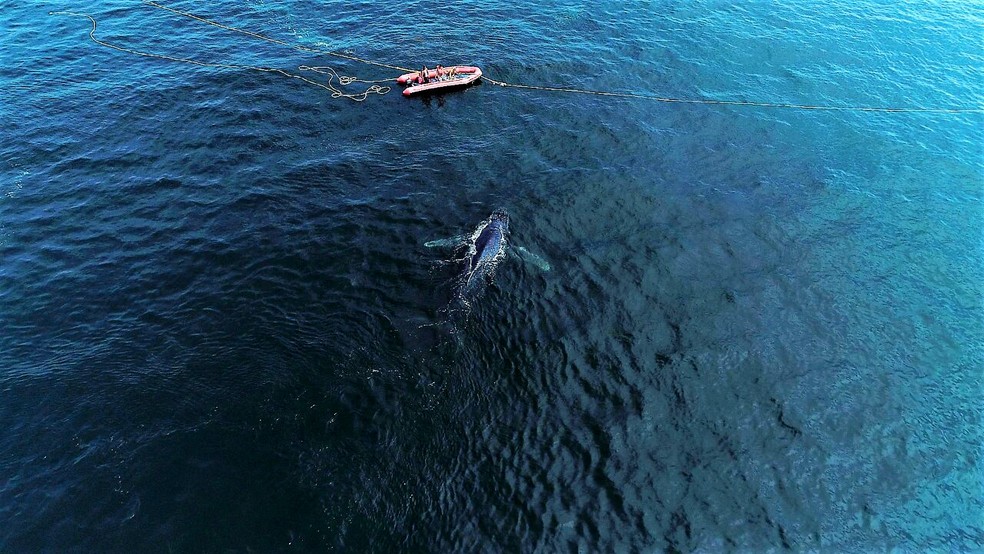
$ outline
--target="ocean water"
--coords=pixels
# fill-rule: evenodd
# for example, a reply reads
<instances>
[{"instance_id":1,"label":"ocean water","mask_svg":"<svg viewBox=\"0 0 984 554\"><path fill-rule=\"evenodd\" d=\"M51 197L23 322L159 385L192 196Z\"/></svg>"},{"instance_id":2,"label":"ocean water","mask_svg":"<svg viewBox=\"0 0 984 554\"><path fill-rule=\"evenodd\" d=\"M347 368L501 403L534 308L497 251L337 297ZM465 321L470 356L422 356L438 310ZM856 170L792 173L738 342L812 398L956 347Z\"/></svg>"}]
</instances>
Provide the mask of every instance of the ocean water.
<instances>
[{"instance_id":1,"label":"ocean water","mask_svg":"<svg viewBox=\"0 0 984 554\"><path fill-rule=\"evenodd\" d=\"M299 74L298 66L324 66L369 80L394 78L397 72L265 42L132 1L86 3L7 1L0 5L0 552L552 552L979 551L984 549L981 402L984 335L984 113L828 111L673 103L481 85L436 96L406 99L397 90L356 103L280 73L197 66L113 50L88 40L89 20L50 11L87 12L99 22L96 38L136 50L218 63L269 67ZM217 0L166 4L296 45L337 51L398 66L468 63L505 82L673 97L808 105L981 109L984 7L976 2L609 2L345 2ZM485 289L455 310L460 262L424 242L466 234L499 207L511 215L508 249L523 247L550 263L550 271L515 257L503 258Z\"/></svg>"}]
</instances>

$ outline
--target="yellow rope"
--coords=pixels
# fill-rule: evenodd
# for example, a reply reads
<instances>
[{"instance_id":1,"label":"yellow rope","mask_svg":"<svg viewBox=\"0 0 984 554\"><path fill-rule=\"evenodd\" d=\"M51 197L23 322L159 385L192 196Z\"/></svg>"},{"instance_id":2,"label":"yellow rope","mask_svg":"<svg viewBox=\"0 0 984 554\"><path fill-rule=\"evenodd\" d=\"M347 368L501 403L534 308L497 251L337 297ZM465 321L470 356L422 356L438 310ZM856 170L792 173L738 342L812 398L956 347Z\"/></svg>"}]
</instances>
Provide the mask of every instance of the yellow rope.
<instances>
[{"instance_id":1,"label":"yellow rope","mask_svg":"<svg viewBox=\"0 0 984 554\"><path fill-rule=\"evenodd\" d=\"M384 81L365 81L352 77L340 76L332 69L328 67L318 67L300 66L299 70L304 71L308 70L328 75L327 83L321 83L282 69L248 65L211 62L197 60L141 51L126 47L113 44L96 38L97 22L90 14L62 11L49 12L49 15L64 15L88 18L92 26L88 36L96 44L119 51L141 56L185 63L203 67L257 71L277 74L287 77L297 79L309 84L328 90L333 98L346 98L359 102L365 101L370 94L385 94L390 91L391 87L372 84L364 92L355 94L347 93L334 86L333 81L336 77L342 86L355 82L376 83Z\"/></svg>"},{"instance_id":2,"label":"yellow rope","mask_svg":"<svg viewBox=\"0 0 984 554\"><path fill-rule=\"evenodd\" d=\"M667 103L736 106L824 111L844 111L898 113L984 113L984 108L938 108L816 105L688 98L663 97L647 94L532 85L499 81L483 75L484 79L498 86L520 89L648 100ZM93 23L89 36L94 42L117 50L144 56L188 63L208 67L247 69L276 73L301 80L331 91L333 98L344 97L359 101L365 100L369 94L384 94L391 89L373 84L362 94L347 94L334 87L332 83L336 77L342 86L355 82L377 83L389 80L368 81L339 75L329 67L299 66L300 71L312 71L330 76L326 85L279 69L230 64L213 63L143 52L110 44L95 38L96 22L90 15L68 12L50 12L54 14L63 14L87 17ZM414 71L408 68L366 59L343 53L293 44L255 32L230 26L187 12L166 6L152 0L140 0L146 5L196 20L203 23L304 52L326 55L375 66L407 72Z\"/></svg>"},{"instance_id":3,"label":"yellow rope","mask_svg":"<svg viewBox=\"0 0 984 554\"><path fill-rule=\"evenodd\" d=\"M333 78L337 78L340 84L345 86L355 82L366 83L376 83L391 82L395 80L391 78L376 80L366 80L351 76L344 76L340 75L332 68L328 66L312 66L302 65L297 68L301 71L311 71L317 73L330 75L329 81ZM391 87L379 87L380 89L384 88L388 91Z\"/></svg>"}]
</instances>

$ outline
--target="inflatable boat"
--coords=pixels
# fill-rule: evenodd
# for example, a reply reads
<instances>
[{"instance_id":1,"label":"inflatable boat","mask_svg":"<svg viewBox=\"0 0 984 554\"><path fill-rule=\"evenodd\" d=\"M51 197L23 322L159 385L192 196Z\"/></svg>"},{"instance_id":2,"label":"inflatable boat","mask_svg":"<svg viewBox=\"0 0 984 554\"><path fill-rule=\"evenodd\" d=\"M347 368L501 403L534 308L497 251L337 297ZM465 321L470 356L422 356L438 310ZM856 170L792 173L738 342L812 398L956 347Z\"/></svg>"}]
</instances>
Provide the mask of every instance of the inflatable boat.
<instances>
[{"instance_id":1,"label":"inflatable boat","mask_svg":"<svg viewBox=\"0 0 984 554\"><path fill-rule=\"evenodd\" d=\"M417 83L420 72L414 72L401 75L397 80L398 84L407 85L402 94L408 97L414 95L470 85L481 78L482 72L478 67L466 66L456 66L443 69L445 74L439 78L436 70L428 70L426 83ZM449 77L448 73L453 71L453 76Z\"/></svg>"}]
</instances>

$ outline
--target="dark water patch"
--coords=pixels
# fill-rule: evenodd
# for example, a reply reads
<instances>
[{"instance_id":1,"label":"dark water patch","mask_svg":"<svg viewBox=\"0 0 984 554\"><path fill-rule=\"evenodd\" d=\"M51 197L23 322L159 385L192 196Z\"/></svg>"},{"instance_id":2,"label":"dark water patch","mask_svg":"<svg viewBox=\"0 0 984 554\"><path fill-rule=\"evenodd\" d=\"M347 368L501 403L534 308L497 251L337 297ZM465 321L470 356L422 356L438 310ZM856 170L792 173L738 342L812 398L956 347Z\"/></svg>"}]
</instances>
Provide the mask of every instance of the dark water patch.
<instances>
[{"instance_id":1,"label":"dark water patch","mask_svg":"<svg viewBox=\"0 0 984 554\"><path fill-rule=\"evenodd\" d=\"M843 550L979 548L980 385L979 134L974 116L950 119L672 105L479 86L422 100L383 95L358 105L277 75L246 71L211 71L126 56L88 43L74 20L36 15L12 6L11 68L0 69L0 90L20 90L0 106L5 138L0 147L0 412L0 551L248 550L269 551ZM398 4L183 6L236 25L399 63L430 63L454 56L506 81L755 100L930 104L973 97L966 17L934 19L942 34L925 24L955 7L894 10L898 20L859 24L855 7L824 10L684 7L659 2L581 10L559 5L462 4L454 13L424 1ZM144 48L282 67L328 63L141 6L106 6L106 36ZM550 270L508 254L466 310L455 310L462 263L423 243L469 233L497 207L511 215L507 249L523 248L549 262ZM343 63L340 72L381 79L389 73Z\"/></svg>"}]
</instances>

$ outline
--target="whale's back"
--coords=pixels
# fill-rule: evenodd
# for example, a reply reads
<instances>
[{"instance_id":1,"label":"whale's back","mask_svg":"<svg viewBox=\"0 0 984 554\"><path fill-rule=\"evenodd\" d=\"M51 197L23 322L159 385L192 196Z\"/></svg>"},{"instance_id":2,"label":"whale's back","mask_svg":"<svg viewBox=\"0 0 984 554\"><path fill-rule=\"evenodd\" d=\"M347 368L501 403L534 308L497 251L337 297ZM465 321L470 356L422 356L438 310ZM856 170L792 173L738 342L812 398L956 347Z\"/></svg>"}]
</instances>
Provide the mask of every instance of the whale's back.
<instances>
[{"instance_id":1,"label":"whale's back","mask_svg":"<svg viewBox=\"0 0 984 554\"><path fill-rule=\"evenodd\" d=\"M478 266L489 262L496 257L501 250L503 246L504 233L501 225L494 221L488 224L481 232L475 243L475 252L472 257L470 265L470 270L475 270Z\"/></svg>"},{"instance_id":2,"label":"whale's back","mask_svg":"<svg viewBox=\"0 0 984 554\"><path fill-rule=\"evenodd\" d=\"M508 215L501 211L495 211L481 228L474 242L474 250L469 262L465 286L466 290L471 288L493 269L497 259L505 247L505 236L508 230Z\"/></svg>"}]
</instances>

